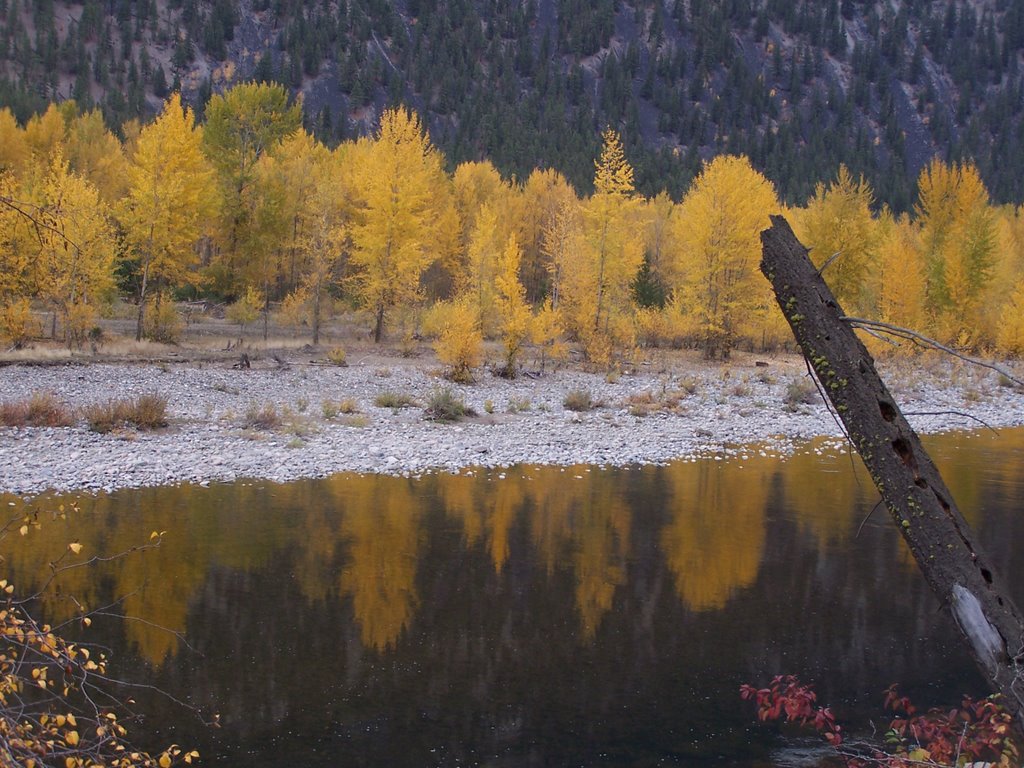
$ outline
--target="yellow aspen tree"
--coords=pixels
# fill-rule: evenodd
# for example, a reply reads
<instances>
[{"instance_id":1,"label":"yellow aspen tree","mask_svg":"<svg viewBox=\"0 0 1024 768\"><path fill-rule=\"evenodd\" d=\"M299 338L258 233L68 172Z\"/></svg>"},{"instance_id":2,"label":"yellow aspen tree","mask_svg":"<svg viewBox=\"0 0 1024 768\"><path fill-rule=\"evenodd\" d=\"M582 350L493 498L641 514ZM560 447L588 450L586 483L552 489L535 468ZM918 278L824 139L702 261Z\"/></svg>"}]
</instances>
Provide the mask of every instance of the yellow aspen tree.
<instances>
[{"instance_id":1,"label":"yellow aspen tree","mask_svg":"<svg viewBox=\"0 0 1024 768\"><path fill-rule=\"evenodd\" d=\"M1002 306L996 338L996 345L1001 354L1016 357L1024 356L1024 280L1020 280L1016 284L1014 289L1006 303Z\"/></svg>"},{"instance_id":2,"label":"yellow aspen tree","mask_svg":"<svg viewBox=\"0 0 1024 768\"><path fill-rule=\"evenodd\" d=\"M841 165L835 180L827 186L819 183L803 214L798 221L800 226L795 230L801 242L810 248L810 258L820 269L828 262L822 274L842 306L850 313L860 313L865 307L865 297L861 294L867 275L874 262L876 241L875 225L870 208L873 202L873 193L868 183L862 178L854 180L845 165Z\"/></svg>"},{"instance_id":3,"label":"yellow aspen tree","mask_svg":"<svg viewBox=\"0 0 1024 768\"><path fill-rule=\"evenodd\" d=\"M928 279L928 309L934 319L935 332L942 341L971 346L984 340L977 337L980 298L991 279L996 241L995 219L985 187L975 167L970 163L948 166L936 159L919 176L917 212L921 228Z\"/></svg>"},{"instance_id":4,"label":"yellow aspen tree","mask_svg":"<svg viewBox=\"0 0 1024 768\"><path fill-rule=\"evenodd\" d=\"M58 313L64 318L65 338L69 345L81 342L96 305L113 286L114 238L107 207L103 204L95 187L86 180L70 172L67 164L58 149L42 188L41 215L47 226L36 229L37 245L33 260L34 284L38 295L54 309L54 332Z\"/></svg>"},{"instance_id":5,"label":"yellow aspen tree","mask_svg":"<svg viewBox=\"0 0 1024 768\"><path fill-rule=\"evenodd\" d=\"M1012 205L1004 205L994 210L996 221L996 246L995 261L992 272L992 277L981 299L983 322L986 328L992 329L989 335L993 338L998 337L1004 315L1004 308L1010 300L1024 271L1024 207Z\"/></svg>"},{"instance_id":6,"label":"yellow aspen tree","mask_svg":"<svg viewBox=\"0 0 1024 768\"><path fill-rule=\"evenodd\" d=\"M533 317L530 327L530 336L532 343L540 349L541 361L541 372L545 369L547 359L558 361L562 360L567 356L568 350L563 340L564 331L559 310L553 306L552 300L548 298Z\"/></svg>"},{"instance_id":7,"label":"yellow aspen tree","mask_svg":"<svg viewBox=\"0 0 1024 768\"><path fill-rule=\"evenodd\" d=\"M330 175L326 164L331 156L330 151L305 130L300 129L284 139L267 164L268 183L273 183L280 191L281 215L285 222L284 237L281 246L285 251L280 278L286 291L296 288L301 281L306 265L302 262L309 254L299 246L310 217L314 215L310 208L310 201L319 191L319 186L325 182L337 186L338 180L324 177ZM337 188L331 192L335 197L342 198ZM265 285L264 290L269 291L271 286Z\"/></svg>"},{"instance_id":8,"label":"yellow aspen tree","mask_svg":"<svg viewBox=\"0 0 1024 768\"><path fill-rule=\"evenodd\" d=\"M172 94L156 120L141 131L127 174L128 191L118 207L118 217L122 225L129 254L128 262L139 284L136 340L142 339L147 301L154 288L159 301L162 289L199 283L197 244L203 233L215 200L212 193L213 171L201 148L201 130L196 125L191 109L182 105L179 94Z\"/></svg>"},{"instance_id":9,"label":"yellow aspen tree","mask_svg":"<svg viewBox=\"0 0 1024 768\"><path fill-rule=\"evenodd\" d=\"M595 192L583 205L585 250L583 268L574 275L581 279L571 286L573 290L591 292L592 296L579 296L576 307L587 314L577 314L572 320L588 358L599 363L609 363L613 349L632 344L632 325L628 318L632 307L631 287L643 260L643 239L636 236L638 201L634 195L633 171L626 159L618 134L611 129L604 131L601 157L596 161Z\"/></svg>"},{"instance_id":10,"label":"yellow aspen tree","mask_svg":"<svg viewBox=\"0 0 1024 768\"><path fill-rule=\"evenodd\" d=\"M421 296L420 281L425 271L439 255L438 233L435 227L438 212L447 206L448 180L443 171L441 157L424 133L418 117L403 107L383 112L379 133L360 165L354 169L353 193L359 197L351 230L352 250L349 260L355 271L353 280L360 299L374 313L374 342L382 341L388 312L417 302Z\"/></svg>"},{"instance_id":11,"label":"yellow aspen tree","mask_svg":"<svg viewBox=\"0 0 1024 768\"><path fill-rule=\"evenodd\" d=\"M5 302L26 292L28 268L30 263L30 253L24 241L30 223L23 214L16 196L18 190L13 172L6 170L0 170L0 302Z\"/></svg>"},{"instance_id":12,"label":"yellow aspen tree","mask_svg":"<svg viewBox=\"0 0 1024 768\"><path fill-rule=\"evenodd\" d=\"M759 233L770 225L769 215L779 206L772 185L741 156L719 156L705 166L683 200L673 226L676 265L673 271L677 276L673 287L680 303L689 314L700 344L707 358L727 357L744 331L758 324L768 304L765 298L769 289L758 270L761 251Z\"/></svg>"},{"instance_id":13,"label":"yellow aspen tree","mask_svg":"<svg viewBox=\"0 0 1024 768\"><path fill-rule=\"evenodd\" d=\"M258 287L266 302L262 310L264 340L268 335L270 300L283 297L290 290L304 290L306 286L300 285L307 265L301 263L309 251L300 246L308 220L314 214L310 208L321 171L316 167L327 160L330 152L310 134L300 128L284 138L272 154L266 154L258 161L253 189L253 210L248 233L248 258L237 269L238 282L242 285ZM320 311L322 287L318 292L316 311Z\"/></svg>"},{"instance_id":14,"label":"yellow aspen tree","mask_svg":"<svg viewBox=\"0 0 1024 768\"><path fill-rule=\"evenodd\" d=\"M923 328L925 320L925 302L926 286L925 265L918 232L906 216L895 218L886 211L879 220L880 236L878 251L877 279L875 283L876 313L880 320L907 328Z\"/></svg>"},{"instance_id":15,"label":"yellow aspen tree","mask_svg":"<svg viewBox=\"0 0 1024 768\"><path fill-rule=\"evenodd\" d=\"M297 249L300 254L300 289L309 296L312 337L312 344L319 345L324 303L328 287L337 281L348 234L341 198L339 194L341 173L337 157L326 151L311 169L312 184L309 195L303 203L302 223L296 236Z\"/></svg>"},{"instance_id":16,"label":"yellow aspen tree","mask_svg":"<svg viewBox=\"0 0 1024 768\"><path fill-rule=\"evenodd\" d=\"M521 268L521 278L527 293L527 300L536 305L552 295L553 287L551 281L554 265L547 247L547 234L551 229L558 214L570 204L579 205L576 192L562 174L552 169L541 169L532 171L519 194L517 225L518 238L523 250L523 260Z\"/></svg>"},{"instance_id":17,"label":"yellow aspen tree","mask_svg":"<svg viewBox=\"0 0 1024 768\"><path fill-rule=\"evenodd\" d=\"M107 129L101 112L95 109L83 114L75 116L68 125L65 153L71 170L89 180L97 189L105 202L112 204L127 192L127 163L121 142Z\"/></svg>"},{"instance_id":18,"label":"yellow aspen tree","mask_svg":"<svg viewBox=\"0 0 1024 768\"><path fill-rule=\"evenodd\" d=\"M506 246L500 255L496 267L495 284L500 332L505 353L503 367L500 373L507 378L515 378L518 359L524 343L528 337L531 325L531 312L525 297L525 290L520 281L519 274L522 257L522 253L515 235L509 236Z\"/></svg>"},{"instance_id":19,"label":"yellow aspen tree","mask_svg":"<svg viewBox=\"0 0 1024 768\"><path fill-rule=\"evenodd\" d=\"M260 203L258 164L262 158L275 152L281 142L301 126L301 103L290 103L285 87L276 84L250 83L238 84L221 94L214 94L205 108L206 121L203 133L204 148L216 172L221 200L218 233L219 257L211 272L217 289L227 292L236 291L245 281L240 276L251 256L259 253L261 233L255 227L256 210Z\"/></svg>"},{"instance_id":20,"label":"yellow aspen tree","mask_svg":"<svg viewBox=\"0 0 1024 768\"><path fill-rule=\"evenodd\" d=\"M0 167L0 340L20 346L32 335L33 325L30 304L27 295L29 289L30 269L32 255L29 247L30 223L23 214L24 207L16 198L17 188L13 172Z\"/></svg>"},{"instance_id":21,"label":"yellow aspen tree","mask_svg":"<svg viewBox=\"0 0 1024 768\"><path fill-rule=\"evenodd\" d=\"M55 156L58 152L63 153L66 133L66 126L64 116L56 104L51 103L42 115L35 115L27 122L24 133L25 141L28 147L34 174L37 179L44 177L48 174Z\"/></svg>"},{"instance_id":22,"label":"yellow aspen tree","mask_svg":"<svg viewBox=\"0 0 1024 768\"><path fill-rule=\"evenodd\" d=\"M452 178L452 185L454 200L462 226L463 243L468 244L470 236L476 224L476 217L485 205L504 212L506 203L510 193L510 187L503 180L497 170L490 161L472 161L462 163L456 168Z\"/></svg>"},{"instance_id":23,"label":"yellow aspen tree","mask_svg":"<svg viewBox=\"0 0 1024 768\"><path fill-rule=\"evenodd\" d=\"M465 266L456 283L457 293L465 297L476 307L481 329L485 336L493 336L497 329L495 313L497 297L496 276L499 259L505 239L501 234L496 210L488 203L484 203L478 212L468 241Z\"/></svg>"},{"instance_id":24,"label":"yellow aspen tree","mask_svg":"<svg viewBox=\"0 0 1024 768\"><path fill-rule=\"evenodd\" d=\"M16 178L20 178L25 172L30 161L31 155L24 131L18 126L16 119L9 108L5 107L0 110L0 172L7 171Z\"/></svg>"},{"instance_id":25,"label":"yellow aspen tree","mask_svg":"<svg viewBox=\"0 0 1024 768\"><path fill-rule=\"evenodd\" d=\"M576 282L575 274L581 270L582 236L582 217L579 201L573 195L572 199L563 199L545 227L543 239L543 250L549 275L549 293L548 297L552 307L561 311L564 303L571 312L574 302L583 291L568 291L568 298L563 288L566 281Z\"/></svg>"}]
</instances>

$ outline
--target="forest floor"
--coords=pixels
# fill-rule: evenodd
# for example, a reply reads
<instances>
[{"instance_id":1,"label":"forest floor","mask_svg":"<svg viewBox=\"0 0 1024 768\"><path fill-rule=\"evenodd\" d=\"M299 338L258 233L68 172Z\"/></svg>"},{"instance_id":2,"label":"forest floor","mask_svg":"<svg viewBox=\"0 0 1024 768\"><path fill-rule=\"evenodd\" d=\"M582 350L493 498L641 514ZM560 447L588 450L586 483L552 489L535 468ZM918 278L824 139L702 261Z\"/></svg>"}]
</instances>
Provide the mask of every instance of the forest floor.
<instances>
[{"instance_id":1,"label":"forest floor","mask_svg":"<svg viewBox=\"0 0 1024 768\"><path fill-rule=\"evenodd\" d=\"M812 437L828 437L841 446L841 431L817 395L802 358L794 354L735 352L729 361L710 363L690 350L643 350L613 373L595 372L572 358L554 367L526 353L523 374L511 380L493 375L485 365L471 384L450 383L427 342L378 345L349 329L338 330L317 348L276 328L265 342L259 328L243 336L220 320L192 324L181 345L136 344L115 322L105 328L103 345L73 353L51 342L0 355L0 404L23 402L40 393L52 394L73 416L71 427L0 427L0 492L31 496L46 491L98 491L186 482L203 484L247 478L284 482L346 471L412 475L430 471L458 472L517 465L628 465L765 453L785 454ZM924 432L1024 425L1024 394L998 373L949 358L928 355L880 361L880 371L915 428ZM92 430L82 412L87 406L156 394L166 399L168 426L151 431L122 427L103 434ZM446 403L464 403L469 414L452 422L431 419L431 407ZM338 347L345 348L346 365L331 364L327 354ZM250 367L239 367L245 354Z\"/></svg>"}]
</instances>

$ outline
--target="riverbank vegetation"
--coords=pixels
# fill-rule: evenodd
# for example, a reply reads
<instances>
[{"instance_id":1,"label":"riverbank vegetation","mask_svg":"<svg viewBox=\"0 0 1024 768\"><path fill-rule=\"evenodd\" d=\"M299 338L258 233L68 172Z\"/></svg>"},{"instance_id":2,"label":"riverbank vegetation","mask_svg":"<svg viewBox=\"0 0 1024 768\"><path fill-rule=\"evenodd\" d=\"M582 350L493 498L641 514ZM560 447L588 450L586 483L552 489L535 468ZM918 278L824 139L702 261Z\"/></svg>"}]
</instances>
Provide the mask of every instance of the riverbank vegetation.
<instances>
[{"instance_id":1,"label":"riverbank vegetation","mask_svg":"<svg viewBox=\"0 0 1024 768\"><path fill-rule=\"evenodd\" d=\"M45 333L74 347L96 342L98 321L118 295L135 302L135 337L174 342L184 324L178 302L202 299L224 306L242 331L256 322L266 335L270 316L319 342L324 321L335 313L354 313L360 333L405 344L422 335L435 340L439 356L457 380L478 363L484 339L501 342L504 373L514 376L522 347L528 340L557 359L574 342L594 365L610 365L642 346L699 346L709 358L725 357L736 347L767 349L786 343L789 332L758 270L760 234L772 212L786 214L849 313L909 327L964 349L1014 357L1024 349L1024 214L1019 206L994 207L974 165L933 161L921 172L914 214L898 216L876 204L870 185L842 167L800 207L784 206L767 180L742 156L719 156L709 162L680 200L637 195L631 166L616 132L607 130L595 166L593 194L583 197L556 171L538 168L524 180L503 179L489 162L466 162L450 171L415 114L403 108L385 111L375 136L326 147L303 129L300 110L277 85L248 83L211 97L201 125L175 93L152 124L125 124L122 139L103 129L100 115L63 102L20 126L9 111L0 112L0 335L13 347Z\"/></svg>"}]
</instances>

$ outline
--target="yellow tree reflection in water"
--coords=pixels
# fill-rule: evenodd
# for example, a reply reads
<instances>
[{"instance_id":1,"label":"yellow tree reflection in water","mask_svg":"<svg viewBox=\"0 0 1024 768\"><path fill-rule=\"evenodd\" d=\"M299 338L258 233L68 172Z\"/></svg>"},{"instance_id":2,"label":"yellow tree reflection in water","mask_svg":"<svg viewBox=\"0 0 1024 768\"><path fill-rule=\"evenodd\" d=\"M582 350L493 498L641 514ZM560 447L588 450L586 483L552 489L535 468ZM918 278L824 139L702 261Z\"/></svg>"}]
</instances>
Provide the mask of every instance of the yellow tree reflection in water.
<instances>
[{"instance_id":1,"label":"yellow tree reflection in water","mask_svg":"<svg viewBox=\"0 0 1024 768\"><path fill-rule=\"evenodd\" d=\"M617 472L592 472L582 467L570 467L563 470L543 470L529 486L532 497L531 536L541 561L551 573L568 550L575 580L575 600L583 638L588 642L593 639L604 617L612 606L616 589L625 582L627 561L630 545L631 511L623 493Z\"/></svg>"},{"instance_id":2,"label":"yellow tree reflection in water","mask_svg":"<svg viewBox=\"0 0 1024 768\"><path fill-rule=\"evenodd\" d=\"M688 607L696 611L721 609L736 591L755 583L763 553L765 534L765 506L778 460L760 457L741 462L718 462L676 463L664 469L669 489L670 521L662 531L661 544L669 568L674 575L677 594Z\"/></svg>"},{"instance_id":3,"label":"yellow tree reflection in water","mask_svg":"<svg viewBox=\"0 0 1024 768\"><path fill-rule=\"evenodd\" d=\"M415 581L422 535L420 506L413 495L411 481L401 481L388 477L369 475L348 478L344 504L345 512L341 525L341 532L348 545L348 557L340 578L341 594L351 596L355 618L359 623L363 645L381 651L393 647L403 631L409 627L418 604Z\"/></svg>"},{"instance_id":4,"label":"yellow tree reflection in water","mask_svg":"<svg viewBox=\"0 0 1024 768\"><path fill-rule=\"evenodd\" d=\"M487 550L496 572L501 573L510 555L509 537L512 528L529 495L527 481L523 476L512 476L496 481L486 473L470 475L436 475L436 484L447 515L461 524L468 547L473 547L483 538L486 543Z\"/></svg>"}]
</instances>

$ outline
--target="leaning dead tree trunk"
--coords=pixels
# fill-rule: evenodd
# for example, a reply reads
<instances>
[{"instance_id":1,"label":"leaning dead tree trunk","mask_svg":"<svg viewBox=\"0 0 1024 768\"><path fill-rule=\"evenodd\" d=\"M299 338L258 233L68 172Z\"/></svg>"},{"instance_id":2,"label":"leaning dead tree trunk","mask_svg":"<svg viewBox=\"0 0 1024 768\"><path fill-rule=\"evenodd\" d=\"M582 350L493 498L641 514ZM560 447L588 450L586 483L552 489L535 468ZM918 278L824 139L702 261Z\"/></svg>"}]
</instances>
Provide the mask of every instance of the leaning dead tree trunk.
<instances>
[{"instance_id":1,"label":"leaning dead tree trunk","mask_svg":"<svg viewBox=\"0 0 1024 768\"><path fill-rule=\"evenodd\" d=\"M870 355L845 318L840 306L783 217L771 216L773 226L761 233L763 252L762 268L801 348L854 445L929 585L945 606L949 607L981 671L1003 698L1004 705L1015 714L1018 724L1024 726L1024 619L984 555L937 470L876 371Z\"/></svg>"}]
</instances>

